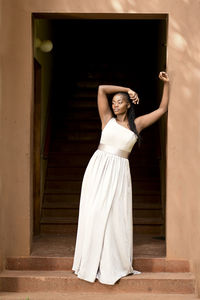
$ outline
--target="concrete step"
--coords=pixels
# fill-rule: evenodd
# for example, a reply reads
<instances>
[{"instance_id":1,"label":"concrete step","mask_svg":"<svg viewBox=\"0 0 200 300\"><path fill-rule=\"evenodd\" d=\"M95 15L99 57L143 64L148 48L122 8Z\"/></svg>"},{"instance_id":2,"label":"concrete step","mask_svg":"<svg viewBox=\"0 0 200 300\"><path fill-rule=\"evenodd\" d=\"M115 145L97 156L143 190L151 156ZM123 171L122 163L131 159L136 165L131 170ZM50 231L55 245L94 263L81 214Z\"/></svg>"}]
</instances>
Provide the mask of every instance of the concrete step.
<instances>
[{"instance_id":1,"label":"concrete step","mask_svg":"<svg viewBox=\"0 0 200 300\"><path fill-rule=\"evenodd\" d=\"M6 263L6 269L9 270L44 270L48 271L52 270L56 271L60 270L64 271L67 270L71 270L73 262L73 257L49 257L27 256L17 256L15 257L8 257ZM135 257L133 260L134 269L137 269L143 272L164 272L181 273L190 272L190 266L188 260L180 259L168 259L164 257L160 258L153 258Z\"/></svg>"},{"instance_id":2,"label":"concrete step","mask_svg":"<svg viewBox=\"0 0 200 300\"><path fill-rule=\"evenodd\" d=\"M58 293L54 292L30 292L18 293L14 292L10 293L2 292L0 295L0 300L103 300L101 299L108 300L190 300L199 299L195 295L191 294L183 295L185 294L161 294L149 293L151 294L143 293L134 293L134 297L132 293L111 293L111 294L107 292L101 293L90 292L90 293L80 292L82 293L66 292L67 293L62 292Z\"/></svg>"},{"instance_id":3,"label":"concrete step","mask_svg":"<svg viewBox=\"0 0 200 300\"><path fill-rule=\"evenodd\" d=\"M72 274L72 271L22 271L4 270L0 275L0 285L2 291L13 292L36 292L40 291L47 292L78 292L94 292L125 293L137 293L141 292L146 293L166 293L171 294L175 293L188 294L193 294L195 290L194 289L195 280L193 274L189 272L187 273L174 273L170 272L148 273L143 272L142 274L127 276L123 278L116 284L112 286L102 284L96 281L95 283L86 282L85 280L80 280L76 275Z\"/></svg>"}]
</instances>

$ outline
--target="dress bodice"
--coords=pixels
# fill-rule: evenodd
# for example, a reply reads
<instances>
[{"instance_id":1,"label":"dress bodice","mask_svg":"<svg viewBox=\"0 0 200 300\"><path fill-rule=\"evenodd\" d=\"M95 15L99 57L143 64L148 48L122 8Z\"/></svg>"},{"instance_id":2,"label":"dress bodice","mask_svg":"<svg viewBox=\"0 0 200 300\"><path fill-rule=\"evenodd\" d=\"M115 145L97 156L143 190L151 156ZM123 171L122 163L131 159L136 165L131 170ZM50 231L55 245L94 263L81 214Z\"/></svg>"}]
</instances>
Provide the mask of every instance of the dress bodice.
<instances>
[{"instance_id":1,"label":"dress bodice","mask_svg":"<svg viewBox=\"0 0 200 300\"><path fill-rule=\"evenodd\" d=\"M126 128L118 123L117 122L115 118L113 116L108 122L102 131L100 141L100 143L112 146L124 151L131 152L132 149L138 138L136 134L132 131L130 129Z\"/></svg>"}]
</instances>

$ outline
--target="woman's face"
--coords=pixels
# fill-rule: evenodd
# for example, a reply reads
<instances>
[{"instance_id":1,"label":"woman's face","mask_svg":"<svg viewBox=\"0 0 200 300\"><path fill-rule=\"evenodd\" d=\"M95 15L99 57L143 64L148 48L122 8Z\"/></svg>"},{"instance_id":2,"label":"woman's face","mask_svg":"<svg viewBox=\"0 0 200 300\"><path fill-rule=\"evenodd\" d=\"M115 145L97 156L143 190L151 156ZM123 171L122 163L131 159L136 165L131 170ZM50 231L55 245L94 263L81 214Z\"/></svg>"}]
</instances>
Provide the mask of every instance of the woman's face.
<instances>
[{"instance_id":1,"label":"woman's face","mask_svg":"<svg viewBox=\"0 0 200 300\"><path fill-rule=\"evenodd\" d=\"M118 94L120 95L115 95L112 100L112 108L115 115L123 114L127 112L128 107L126 106L129 106L127 101L123 96L123 95Z\"/></svg>"}]
</instances>

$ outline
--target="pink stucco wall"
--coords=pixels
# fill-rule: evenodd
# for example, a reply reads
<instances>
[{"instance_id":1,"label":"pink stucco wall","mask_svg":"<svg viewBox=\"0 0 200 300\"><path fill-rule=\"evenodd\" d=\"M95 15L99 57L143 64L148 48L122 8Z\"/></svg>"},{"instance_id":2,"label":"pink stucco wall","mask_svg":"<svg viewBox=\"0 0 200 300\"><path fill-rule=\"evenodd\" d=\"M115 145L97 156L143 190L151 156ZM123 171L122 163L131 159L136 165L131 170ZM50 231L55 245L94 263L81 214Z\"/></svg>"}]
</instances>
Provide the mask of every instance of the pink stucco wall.
<instances>
[{"instance_id":1,"label":"pink stucco wall","mask_svg":"<svg viewBox=\"0 0 200 300\"><path fill-rule=\"evenodd\" d=\"M32 43L31 12L41 12L68 13L72 12L83 13L130 13L134 14L149 13L169 13L168 44L168 70L171 80L170 102L168 116L167 172L167 258L186 258L190 260L200 286L200 184L200 50L200 41L199 37L200 23L199 13L200 9L200 1L196 0L102 0L50 0L46 1L36 0L3 0L0 8L2 17L0 28L1 38L0 94L0 122L1 152L0 205L1 209L0 216L0 240L5 242L1 244L0 257L1 261L8 255L28 255L30 251L32 231L31 227L32 203L31 137L33 91L32 54Z\"/></svg>"}]
</instances>

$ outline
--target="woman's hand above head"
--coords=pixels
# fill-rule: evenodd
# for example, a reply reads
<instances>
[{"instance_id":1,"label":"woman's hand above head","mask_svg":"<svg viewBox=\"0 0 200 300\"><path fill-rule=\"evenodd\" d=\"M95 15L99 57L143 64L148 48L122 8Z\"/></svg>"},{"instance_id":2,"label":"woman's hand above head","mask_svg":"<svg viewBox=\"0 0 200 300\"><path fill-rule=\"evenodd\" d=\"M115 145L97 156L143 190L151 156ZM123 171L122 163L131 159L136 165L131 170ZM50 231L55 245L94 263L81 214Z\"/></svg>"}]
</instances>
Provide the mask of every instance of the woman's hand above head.
<instances>
[{"instance_id":1,"label":"woman's hand above head","mask_svg":"<svg viewBox=\"0 0 200 300\"><path fill-rule=\"evenodd\" d=\"M128 93L130 98L132 102L132 103L137 104L139 104L139 99L138 94L134 91L130 89L129 88Z\"/></svg>"},{"instance_id":2,"label":"woman's hand above head","mask_svg":"<svg viewBox=\"0 0 200 300\"><path fill-rule=\"evenodd\" d=\"M145 128L151 125L159 119L168 111L169 95L169 77L167 73L163 71L161 71L158 76L164 83L162 98L159 106L158 109L144 115L138 117L134 120L138 133L139 133Z\"/></svg>"},{"instance_id":3,"label":"woman's hand above head","mask_svg":"<svg viewBox=\"0 0 200 300\"><path fill-rule=\"evenodd\" d=\"M163 71L162 70L159 74L159 78L164 82L169 82L169 77L167 73Z\"/></svg>"}]
</instances>

